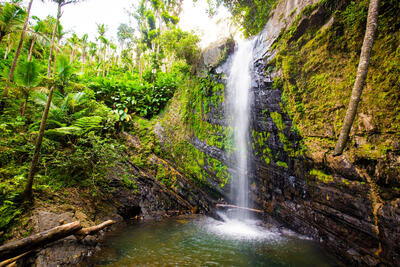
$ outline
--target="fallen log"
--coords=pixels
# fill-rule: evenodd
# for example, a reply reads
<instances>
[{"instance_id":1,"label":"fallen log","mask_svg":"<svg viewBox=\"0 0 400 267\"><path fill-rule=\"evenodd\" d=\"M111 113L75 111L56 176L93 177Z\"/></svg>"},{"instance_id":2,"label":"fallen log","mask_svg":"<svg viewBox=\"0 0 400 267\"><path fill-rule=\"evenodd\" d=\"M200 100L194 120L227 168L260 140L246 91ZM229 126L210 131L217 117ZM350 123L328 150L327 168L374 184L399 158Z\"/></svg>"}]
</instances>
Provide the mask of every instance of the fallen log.
<instances>
[{"instance_id":1,"label":"fallen log","mask_svg":"<svg viewBox=\"0 0 400 267\"><path fill-rule=\"evenodd\" d=\"M116 223L116 222L112 220L108 220L98 225L81 229L75 233L74 232L74 236L79 240L80 240L84 239L87 235L92 235L98 232L108 226Z\"/></svg>"},{"instance_id":2,"label":"fallen log","mask_svg":"<svg viewBox=\"0 0 400 267\"><path fill-rule=\"evenodd\" d=\"M221 204L216 204L217 209L218 207L225 208L232 208L244 210L250 211L258 213L263 213L263 211L261 210L251 208L236 206L237 205Z\"/></svg>"},{"instance_id":3,"label":"fallen log","mask_svg":"<svg viewBox=\"0 0 400 267\"><path fill-rule=\"evenodd\" d=\"M27 251L33 250L37 248L57 240L61 239L70 235L82 229L82 227L79 221L78 221L56 227L46 231L27 237L23 239L11 242L4 245L0 246L0 262L8 259L22 254Z\"/></svg>"},{"instance_id":4,"label":"fallen log","mask_svg":"<svg viewBox=\"0 0 400 267\"><path fill-rule=\"evenodd\" d=\"M53 242L71 235L74 235L78 241L84 239L88 235L92 235L105 228L106 227L115 223L116 222L112 220L108 220L98 225L86 228L82 228L82 227L79 221L74 222L62 225L43 232L38 233L23 239L11 242L4 245L0 246L0 262L3 263L4 261L13 257L21 257L25 256L26 251L31 251Z\"/></svg>"},{"instance_id":5,"label":"fallen log","mask_svg":"<svg viewBox=\"0 0 400 267\"><path fill-rule=\"evenodd\" d=\"M4 267L5 266L10 267L12 263L13 263L22 258L32 253L33 252L35 251L33 250L31 250L13 258L0 262L0 267Z\"/></svg>"}]
</instances>

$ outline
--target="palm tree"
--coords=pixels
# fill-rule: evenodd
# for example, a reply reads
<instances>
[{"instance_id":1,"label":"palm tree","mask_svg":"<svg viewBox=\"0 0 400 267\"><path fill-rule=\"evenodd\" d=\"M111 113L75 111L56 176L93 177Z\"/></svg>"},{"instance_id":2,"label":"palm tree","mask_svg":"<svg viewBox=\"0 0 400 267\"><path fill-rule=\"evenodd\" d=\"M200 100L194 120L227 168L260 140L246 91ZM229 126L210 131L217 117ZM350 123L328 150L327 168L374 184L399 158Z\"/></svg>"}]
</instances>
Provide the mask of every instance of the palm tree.
<instances>
[{"instance_id":1,"label":"palm tree","mask_svg":"<svg viewBox=\"0 0 400 267\"><path fill-rule=\"evenodd\" d=\"M56 68L57 64L58 53L60 49L59 46L59 44L62 39L68 32L69 31L63 31L63 26L62 26L59 21L56 32L56 39L57 39L55 48L56 47L54 59L53 68L53 76L56 72Z\"/></svg>"},{"instance_id":2,"label":"palm tree","mask_svg":"<svg viewBox=\"0 0 400 267\"><path fill-rule=\"evenodd\" d=\"M8 31L10 31L22 22L23 18L27 17L26 18L22 30L19 42L14 58L13 62L10 69L9 75L4 88L2 98L0 102L0 114L4 111L5 101L8 95L8 90L9 84L12 79L17 62L22 48L25 33L28 25L30 13L33 2L33 0L30 0L28 7L27 12L17 6L6 3L2 8L1 12L0 25L1 28L0 33L0 42L3 37L1 35Z\"/></svg>"},{"instance_id":3,"label":"palm tree","mask_svg":"<svg viewBox=\"0 0 400 267\"><path fill-rule=\"evenodd\" d=\"M36 168L38 161L46 124L47 119L50 107L55 86L51 85L47 101L43 113L38 135L35 146L35 148L29 172L27 177L27 181L23 195L24 195L25 200L33 200L33 195L32 188L33 184L34 176L36 172ZM47 77L50 78L51 64L52 54L54 47L54 43L56 32L57 27L61 16L62 7L66 5L79 2L81 0L51 0L58 4L58 8L56 22L53 31L49 59L47 73Z\"/></svg>"},{"instance_id":4,"label":"palm tree","mask_svg":"<svg viewBox=\"0 0 400 267\"><path fill-rule=\"evenodd\" d=\"M32 34L32 39L28 56L28 61L31 61L32 57L32 55L35 43L39 36L45 31L46 27L46 25L44 21L40 20L40 18L33 16L32 18L36 20L36 25L31 28Z\"/></svg>"},{"instance_id":5,"label":"palm tree","mask_svg":"<svg viewBox=\"0 0 400 267\"><path fill-rule=\"evenodd\" d=\"M70 63L72 63L75 59L76 54L75 53L77 52L77 48L80 42L80 40L76 34L74 33L73 32L72 37L69 38L68 41L70 44L71 48L71 52Z\"/></svg>"},{"instance_id":6,"label":"palm tree","mask_svg":"<svg viewBox=\"0 0 400 267\"><path fill-rule=\"evenodd\" d=\"M5 49L6 47L4 58L5 61L7 59L8 55L10 52L15 43L16 39L15 37L15 33L10 33L7 35L7 39L6 44L7 42Z\"/></svg>"},{"instance_id":7,"label":"palm tree","mask_svg":"<svg viewBox=\"0 0 400 267\"><path fill-rule=\"evenodd\" d=\"M58 56L57 65L57 69L56 76L57 84L62 95L66 95L65 94L64 90L70 81L73 74L73 70L72 66L69 61L67 56L63 55Z\"/></svg>"},{"instance_id":8,"label":"palm tree","mask_svg":"<svg viewBox=\"0 0 400 267\"><path fill-rule=\"evenodd\" d=\"M105 32L107 31L107 27L103 24L97 24L97 31L99 35L97 38L97 39L99 42L99 53L101 53L99 56L99 61L100 65L103 65L103 77L105 73L105 69L104 64L106 56L106 50L109 43L108 39L105 36ZM100 71L96 74L99 75Z\"/></svg>"},{"instance_id":9,"label":"palm tree","mask_svg":"<svg viewBox=\"0 0 400 267\"><path fill-rule=\"evenodd\" d=\"M86 63L87 49L89 45L88 38L88 34L84 34L80 40L80 42L82 53L82 62L81 73L85 72L84 71L85 63Z\"/></svg>"},{"instance_id":10,"label":"palm tree","mask_svg":"<svg viewBox=\"0 0 400 267\"><path fill-rule=\"evenodd\" d=\"M96 55L97 55L97 44L93 42L90 42L89 45L89 63L90 63L94 60Z\"/></svg>"},{"instance_id":11,"label":"palm tree","mask_svg":"<svg viewBox=\"0 0 400 267\"><path fill-rule=\"evenodd\" d=\"M23 25L26 14L26 13L23 8L15 4L6 3L2 6L0 6L0 43L5 36L12 32L21 30ZM29 8L28 11L29 13Z\"/></svg>"},{"instance_id":12,"label":"palm tree","mask_svg":"<svg viewBox=\"0 0 400 267\"><path fill-rule=\"evenodd\" d=\"M15 80L16 84L20 87L25 99L23 106L21 110L21 115L24 116L28 100L30 95L32 91L40 82L41 81L40 76L39 69L35 61L27 61L22 64L20 64L16 70L15 76Z\"/></svg>"},{"instance_id":13,"label":"palm tree","mask_svg":"<svg viewBox=\"0 0 400 267\"><path fill-rule=\"evenodd\" d=\"M346 114L343 125L343 127L340 133L334 152L334 156L338 156L342 154L346 143L348 139L351 128L355 117L357 113L357 109L368 72L370 57L370 55L375 37L377 27L379 8L380 0L370 0L366 29L359 62L357 74L348 108Z\"/></svg>"}]
</instances>

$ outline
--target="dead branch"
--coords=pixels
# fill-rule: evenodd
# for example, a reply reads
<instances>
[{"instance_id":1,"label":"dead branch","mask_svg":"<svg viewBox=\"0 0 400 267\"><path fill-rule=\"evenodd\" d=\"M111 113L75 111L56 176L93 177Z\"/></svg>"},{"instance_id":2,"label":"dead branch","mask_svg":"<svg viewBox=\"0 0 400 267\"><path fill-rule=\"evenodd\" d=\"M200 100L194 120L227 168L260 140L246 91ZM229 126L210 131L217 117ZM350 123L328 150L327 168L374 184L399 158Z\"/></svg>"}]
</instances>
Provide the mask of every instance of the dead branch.
<instances>
[{"instance_id":1,"label":"dead branch","mask_svg":"<svg viewBox=\"0 0 400 267\"><path fill-rule=\"evenodd\" d=\"M84 239L87 235L92 235L98 232L106 227L116 223L116 222L112 220L108 220L98 225L81 229L75 233L74 232L74 236L79 240L80 240Z\"/></svg>"},{"instance_id":2,"label":"dead branch","mask_svg":"<svg viewBox=\"0 0 400 267\"><path fill-rule=\"evenodd\" d=\"M221 204L217 204L216 207L219 208L219 207L224 208L232 208L244 210L250 211L258 213L263 213L263 211L261 210L254 209L245 207L235 206L237 205Z\"/></svg>"}]
</instances>

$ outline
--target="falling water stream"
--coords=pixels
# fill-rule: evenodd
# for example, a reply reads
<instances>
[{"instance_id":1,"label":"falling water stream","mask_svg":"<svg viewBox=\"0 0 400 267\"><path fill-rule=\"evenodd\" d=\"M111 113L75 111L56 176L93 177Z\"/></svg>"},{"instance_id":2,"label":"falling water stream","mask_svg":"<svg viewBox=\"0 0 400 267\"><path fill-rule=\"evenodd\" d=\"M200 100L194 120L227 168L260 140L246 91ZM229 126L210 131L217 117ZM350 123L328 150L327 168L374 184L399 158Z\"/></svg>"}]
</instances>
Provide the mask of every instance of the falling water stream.
<instances>
[{"instance_id":1,"label":"falling water stream","mask_svg":"<svg viewBox=\"0 0 400 267\"><path fill-rule=\"evenodd\" d=\"M248 168L249 166L248 161L249 125L251 94L250 96L251 78L251 68L253 45L254 40L245 40L238 43L238 48L233 58L228 78L227 93L226 118L229 126L233 128L233 135L235 147L233 160L231 163L230 169L234 170L231 174L232 177L231 190L232 199L234 199L237 206L242 207L249 207L248 184ZM241 218L248 218L249 214L246 210L242 209L236 214Z\"/></svg>"},{"instance_id":2,"label":"falling water stream","mask_svg":"<svg viewBox=\"0 0 400 267\"><path fill-rule=\"evenodd\" d=\"M334 266L335 260L326 255L315 243L286 229L272 226L263 226L244 210L236 209L235 212L228 211L220 214L224 221L219 221L203 216L195 216L165 219L161 221L138 223L113 234L106 239L102 246L102 250L86 261L80 266ZM252 100L250 90L254 40L240 41L233 57L230 71L228 76L226 117L228 125L232 127L234 134L234 142L236 147L231 164L232 173L231 196L236 205L242 207L249 207L249 165L248 159L249 125L249 108Z\"/></svg>"}]
</instances>

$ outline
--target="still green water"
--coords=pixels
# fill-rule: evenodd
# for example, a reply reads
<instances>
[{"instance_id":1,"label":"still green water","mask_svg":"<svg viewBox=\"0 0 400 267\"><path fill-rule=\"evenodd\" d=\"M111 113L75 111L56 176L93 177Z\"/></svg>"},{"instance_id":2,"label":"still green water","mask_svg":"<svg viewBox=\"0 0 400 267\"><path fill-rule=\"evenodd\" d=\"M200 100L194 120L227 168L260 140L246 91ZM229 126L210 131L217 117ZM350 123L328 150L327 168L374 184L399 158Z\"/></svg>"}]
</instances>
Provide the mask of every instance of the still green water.
<instances>
[{"instance_id":1,"label":"still green water","mask_svg":"<svg viewBox=\"0 0 400 267\"><path fill-rule=\"evenodd\" d=\"M254 224L254 221L241 222L233 220L226 222L221 222L205 217L183 217L168 219L157 222L149 222L132 225L118 233L108 236L102 245L102 249L84 263L83 266L272 266L335 266L335 260L325 254L315 243L288 230L261 227Z\"/></svg>"}]
</instances>

